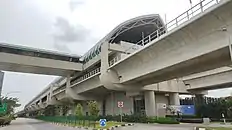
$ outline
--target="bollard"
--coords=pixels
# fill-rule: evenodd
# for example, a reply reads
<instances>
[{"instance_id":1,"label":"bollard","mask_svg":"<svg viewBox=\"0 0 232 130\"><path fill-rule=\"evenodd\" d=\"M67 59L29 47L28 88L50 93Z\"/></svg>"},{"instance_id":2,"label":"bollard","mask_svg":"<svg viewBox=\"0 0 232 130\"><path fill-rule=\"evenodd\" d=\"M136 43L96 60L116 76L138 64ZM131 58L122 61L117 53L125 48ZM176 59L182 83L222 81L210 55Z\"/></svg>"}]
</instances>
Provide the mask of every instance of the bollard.
<instances>
[{"instance_id":1,"label":"bollard","mask_svg":"<svg viewBox=\"0 0 232 130\"><path fill-rule=\"evenodd\" d=\"M209 125L210 123L210 119L208 118L203 118L203 124L205 125Z\"/></svg>"}]
</instances>

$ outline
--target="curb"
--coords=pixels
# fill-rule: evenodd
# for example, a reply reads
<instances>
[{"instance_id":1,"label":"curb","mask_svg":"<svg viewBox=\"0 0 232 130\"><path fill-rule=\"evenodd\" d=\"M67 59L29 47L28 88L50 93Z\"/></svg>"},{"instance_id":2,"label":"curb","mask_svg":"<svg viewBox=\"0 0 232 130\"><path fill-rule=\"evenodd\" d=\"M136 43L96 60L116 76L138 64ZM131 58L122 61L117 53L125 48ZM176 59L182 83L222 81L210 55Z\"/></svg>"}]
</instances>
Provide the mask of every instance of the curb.
<instances>
[{"instance_id":1,"label":"curb","mask_svg":"<svg viewBox=\"0 0 232 130\"><path fill-rule=\"evenodd\" d=\"M198 127L194 127L194 129L192 130L206 130L206 128Z\"/></svg>"},{"instance_id":2,"label":"curb","mask_svg":"<svg viewBox=\"0 0 232 130\"><path fill-rule=\"evenodd\" d=\"M131 126L135 125L131 123L127 123L129 124L124 124L111 127L112 128L104 129L97 129L95 128L89 130L114 130L120 127Z\"/></svg>"},{"instance_id":3,"label":"curb","mask_svg":"<svg viewBox=\"0 0 232 130\"><path fill-rule=\"evenodd\" d=\"M92 128L77 126L73 127L74 128L80 128L88 130L114 130L120 127L132 126L135 124L129 123L128 124L124 124L111 127L106 129L104 128ZM71 127L73 126L66 125L68 124L64 124L56 123L52 122L51 124L54 124L60 126L64 126Z\"/></svg>"}]
</instances>

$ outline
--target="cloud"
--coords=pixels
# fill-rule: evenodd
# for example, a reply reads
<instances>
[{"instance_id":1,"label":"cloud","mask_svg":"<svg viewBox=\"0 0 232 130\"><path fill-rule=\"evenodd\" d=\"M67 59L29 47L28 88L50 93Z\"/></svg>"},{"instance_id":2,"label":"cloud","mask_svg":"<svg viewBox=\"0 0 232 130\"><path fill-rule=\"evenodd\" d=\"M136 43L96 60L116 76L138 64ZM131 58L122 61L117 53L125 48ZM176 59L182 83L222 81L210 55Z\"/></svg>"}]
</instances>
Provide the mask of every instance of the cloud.
<instances>
[{"instance_id":1,"label":"cloud","mask_svg":"<svg viewBox=\"0 0 232 130\"><path fill-rule=\"evenodd\" d=\"M85 42L87 38L90 34L90 31L81 25L74 25L70 24L70 22L66 19L62 17L57 17L54 26L55 32L53 33L54 43L54 47L59 50L63 51L67 51L70 52L68 45L69 44L73 43L77 44L80 43Z\"/></svg>"},{"instance_id":2,"label":"cloud","mask_svg":"<svg viewBox=\"0 0 232 130\"><path fill-rule=\"evenodd\" d=\"M70 0L69 5L70 10L73 11L79 6L84 4L85 2L82 0Z\"/></svg>"},{"instance_id":3,"label":"cloud","mask_svg":"<svg viewBox=\"0 0 232 130\"><path fill-rule=\"evenodd\" d=\"M57 34L54 34L54 38L61 41L68 42L77 42L84 41L89 32L89 30L80 25L76 25L76 26L70 24L68 20L62 17L58 17L56 20L56 22L54 26L58 29L57 32L58 30Z\"/></svg>"},{"instance_id":4,"label":"cloud","mask_svg":"<svg viewBox=\"0 0 232 130\"><path fill-rule=\"evenodd\" d=\"M71 51L67 45L65 44L54 42L54 48L60 51L68 52L72 52Z\"/></svg>"}]
</instances>

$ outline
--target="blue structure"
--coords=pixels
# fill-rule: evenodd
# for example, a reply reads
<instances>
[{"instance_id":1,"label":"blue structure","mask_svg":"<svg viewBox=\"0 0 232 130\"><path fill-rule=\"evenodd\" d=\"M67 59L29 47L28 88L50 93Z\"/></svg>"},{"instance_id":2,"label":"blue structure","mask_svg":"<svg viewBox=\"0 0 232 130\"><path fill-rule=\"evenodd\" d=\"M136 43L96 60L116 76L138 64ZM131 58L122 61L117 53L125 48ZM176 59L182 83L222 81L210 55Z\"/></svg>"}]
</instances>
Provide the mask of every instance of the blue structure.
<instances>
[{"instance_id":1,"label":"blue structure","mask_svg":"<svg viewBox=\"0 0 232 130\"><path fill-rule=\"evenodd\" d=\"M170 106L171 110L175 111L176 115L178 111L179 113L180 111L181 115L194 115L195 113L195 106L193 105L170 105L169 108Z\"/></svg>"},{"instance_id":2,"label":"blue structure","mask_svg":"<svg viewBox=\"0 0 232 130\"><path fill-rule=\"evenodd\" d=\"M106 119L101 119L100 118L99 123L101 127L105 127L106 125Z\"/></svg>"},{"instance_id":3,"label":"blue structure","mask_svg":"<svg viewBox=\"0 0 232 130\"><path fill-rule=\"evenodd\" d=\"M180 111L182 114L183 115L194 115L195 113L195 106L193 105L180 105L181 107L180 106Z\"/></svg>"}]
</instances>

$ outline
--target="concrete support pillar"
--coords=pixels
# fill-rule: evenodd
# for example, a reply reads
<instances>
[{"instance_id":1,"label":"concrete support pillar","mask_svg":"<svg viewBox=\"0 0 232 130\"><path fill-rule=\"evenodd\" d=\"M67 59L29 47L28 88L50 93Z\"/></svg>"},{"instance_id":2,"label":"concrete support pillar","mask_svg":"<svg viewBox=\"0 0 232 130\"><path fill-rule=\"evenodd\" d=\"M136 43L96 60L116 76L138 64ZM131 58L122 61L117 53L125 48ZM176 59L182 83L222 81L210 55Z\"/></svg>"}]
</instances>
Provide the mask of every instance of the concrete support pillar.
<instances>
[{"instance_id":1,"label":"concrete support pillar","mask_svg":"<svg viewBox=\"0 0 232 130\"><path fill-rule=\"evenodd\" d=\"M115 113L114 106L115 102L115 98L114 95L115 97L114 92L111 92L111 111L113 116Z\"/></svg>"},{"instance_id":2,"label":"concrete support pillar","mask_svg":"<svg viewBox=\"0 0 232 130\"><path fill-rule=\"evenodd\" d=\"M69 88L70 88L70 82L71 78L70 75L67 75L66 80L66 87Z\"/></svg>"},{"instance_id":3,"label":"concrete support pillar","mask_svg":"<svg viewBox=\"0 0 232 130\"><path fill-rule=\"evenodd\" d=\"M63 116L64 112L63 114L63 110L61 106L59 106L59 115L62 116Z\"/></svg>"},{"instance_id":4,"label":"concrete support pillar","mask_svg":"<svg viewBox=\"0 0 232 130\"><path fill-rule=\"evenodd\" d=\"M75 95L75 93L71 87L71 84L70 81L71 83L71 79L70 75L67 75L66 80L66 92L65 90L66 94L66 97L70 99L71 103L72 101L72 99L76 99L77 101L78 97L76 93Z\"/></svg>"},{"instance_id":5,"label":"concrete support pillar","mask_svg":"<svg viewBox=\"0 0 232 130\"><path fill-rule=\"evenodd\" d=\"M155 95L154 91L145 91L144 94L145 101L145 105L146 115L149 116L156 116L156 108Z\"/></svg>"},{"instance_id":6,"label":"concrete support pillar","mask_svg":"<svg viewBox=\"0 0 232 130\"><path fill-rule=\"evenodd\" d=\"M106 42L104 42L101 46L101 51L100 55L101 57L101 72L107 72L107 70L109 67L109 62L108 64L109 60L108 54L109 44Z\"/></svg>"},{"instance_id":7,"label":"concrete support pillar","mask_svg":"<svg viewBox=\"0 0 232 130\"><path fill-rule=\"evenodd\" d=\"M180 105L180 102L179 93L171 93L169 97L170 99L170 105Z\"/></svg>"}]
</instances>

